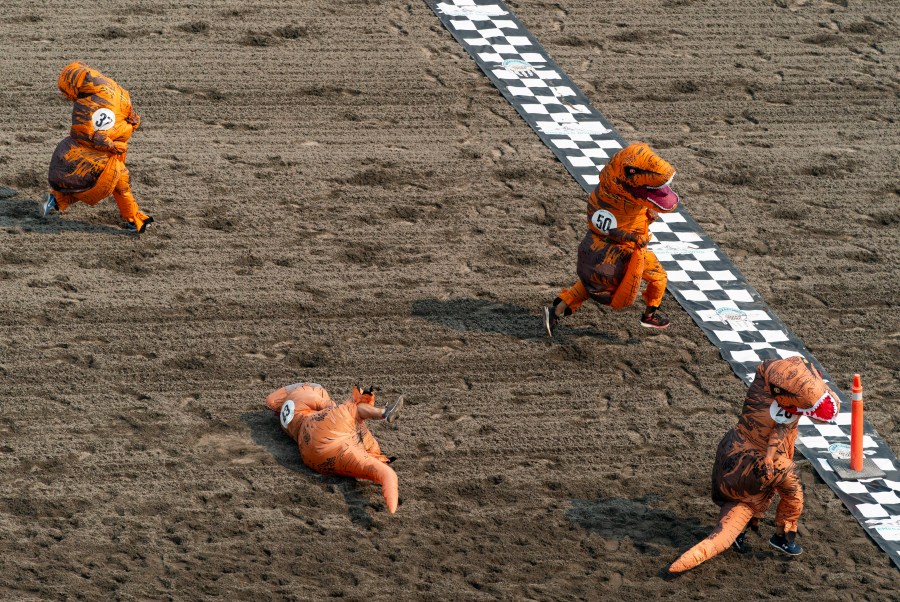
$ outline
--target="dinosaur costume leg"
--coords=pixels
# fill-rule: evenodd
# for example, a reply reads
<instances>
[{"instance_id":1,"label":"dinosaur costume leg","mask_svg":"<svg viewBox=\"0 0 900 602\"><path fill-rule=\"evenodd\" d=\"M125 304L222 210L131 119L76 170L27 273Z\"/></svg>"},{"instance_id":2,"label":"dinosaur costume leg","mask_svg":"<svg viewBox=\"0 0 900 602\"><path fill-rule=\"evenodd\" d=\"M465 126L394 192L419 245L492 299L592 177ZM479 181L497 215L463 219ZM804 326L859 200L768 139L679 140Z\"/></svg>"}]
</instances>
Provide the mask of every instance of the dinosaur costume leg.
<instances>
[{"instance_id":1,"label":"dinosaur costume leg","mask_svg":"<svg viewBox=\"0 0 900 602\"><path fill-rule=\"evenodd\" d=\"M53 194L56 201L57 207L60 212L66 211L70 205L78 201L76 197L72 195L60 192L51 188L51 193Z\"/></svg>"},{"instance_id":2,"label":"dinosaur costume leg","mask_svg":"<svg viewBox=\"0 0 900 602\"><path fill-rule=\"evenodd\" d=\"M730 547L753 517L754 512L748 505L739 502L722 505L718 524L714 531L705 539L687 551L675 562L669 567L669 572L678 573L688 570L717 555Z\"/></svg>"},{"instance_id":3,"label":"dinosaur costume leg","mask_svg":"<svg viewBox=\"0 0 900 602\"><path fill-rule=\"evenodd\" d=\"M112 193L122 217L126 221L134 224L139 231L149 216L140 211L136 201L132 193L130 185L130 177L128 169L122 164L121 172Z\"/></svg>"},{"instance_id":4,"label":"dinosaur costume leg","mask_svg":"<svg viewBox=\"0 0 900 602\"><path fill-rule=\"evenodd\" d=\"M798 522L803 510L804 496L798 468L792 461L782 459L790 465L785 467L784 478L774 487L780 497L776 512L776 528L781 532L796 532L798 528ZM776 461L776 472L780 468L778 459Z\"/></svg>"},{"instance_id":5,"label":"dinosaur costume leg","mask_svg":"<svg viewBox=\"0 0 900 602\"><path fill-rule=\"evenodd\" d=\"M663 298L667 283L667 275L665 270L661 265L654 253L650 250L646 250L644 256L643 272L641 278L648 284L645 290L642 294L643 299L648 307L659 307Z\"/></svg>"},{"instance_id":6,"label":"dinosaur costume leg","mask_svg":"<svg viewBox=\"0 0 900 602\"><path fill-rule=\"evenodd\" d=\"M579 280L569 288L561 291L558 296L571 312L568 313L573 313L578 310L589 297L587 290L581 280Z\"/></svg>"},{"instance_id":7,"label":"dinosaur costume leg","mask_svg":"<svg viewBox=\"0 0 900 602\"><path fill-rule=\"evenodd\" d=\"M265 403L266 407L275 413L279 413L284 403L296 389L306 386L310 389L310 393L324 400L330 401L330 397L323 387L316 383L305 383L301 382L282 387L274 391L267 396ZM301 397L308 398L307 393Z\"/></svg>"}]
</instances>

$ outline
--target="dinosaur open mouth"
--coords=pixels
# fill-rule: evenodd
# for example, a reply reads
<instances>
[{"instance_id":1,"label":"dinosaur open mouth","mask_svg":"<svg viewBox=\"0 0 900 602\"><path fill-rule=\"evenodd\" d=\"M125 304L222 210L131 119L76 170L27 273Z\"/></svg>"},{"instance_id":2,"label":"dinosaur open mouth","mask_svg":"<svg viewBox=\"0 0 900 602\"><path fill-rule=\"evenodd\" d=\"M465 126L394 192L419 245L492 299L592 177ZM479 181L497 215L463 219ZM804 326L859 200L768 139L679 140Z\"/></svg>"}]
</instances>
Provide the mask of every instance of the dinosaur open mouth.
<instances>
[{"instance_id":1,"label":"dinosaur open mouth","mask_svg":"<svg viewBox=\"0 0 900 602\"><path fill-rule=\"evenodd\" d=\"M800 408L789 408L790 412L809 417L810 419L822 422L833 422L837 416L839 411L839 401L835 399L831 392L828 389L811 408L802 409Z\"/></svg>"},{"instance_id":2,"label":"dinosaur open mouth","mask_svg":"<svg viewBox=\"0 0 900 602\"><path fill-rule=\"evenodd\" d=\"M671 178L662 185L657 187L644 186L638 187L634 187L624 184L624 188L634 197L644 199L657 207L663 212L671 212L676 208L679 202L679 197L669 186L673 178Z\"/></svg>"}]
</instances>

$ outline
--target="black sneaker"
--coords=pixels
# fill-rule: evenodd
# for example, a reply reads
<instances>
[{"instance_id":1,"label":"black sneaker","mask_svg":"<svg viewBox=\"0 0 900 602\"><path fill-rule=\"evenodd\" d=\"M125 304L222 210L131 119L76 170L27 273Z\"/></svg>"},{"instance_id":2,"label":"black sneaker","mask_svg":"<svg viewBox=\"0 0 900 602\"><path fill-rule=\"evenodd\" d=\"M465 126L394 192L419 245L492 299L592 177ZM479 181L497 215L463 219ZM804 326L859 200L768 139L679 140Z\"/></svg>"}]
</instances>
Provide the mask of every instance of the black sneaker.
<instances>
[{"instance_id":1,"label":"black sneaker","mask_svg":"<svg viewBox=\"0 0 900 602\"><path fill-rule=\"evenodd\" d=\"M144 233L148 225L152 224L155 220L149 216L141 223L140 229L133 220L126 221L123 227L127 230L141 234Z\"/></svg>"},{"instance_id":2,"label":"black sneaker","mask_svg":"<svg viewBox=\"0 0 900 602\"><path fill-rule=\"evenodd\" d=\"M768 542L775 548L782 552L791 556L799 556L803 551L802 547L795 541L795 534L791 533L786 536L775 533Z\"/></svg>"},{"instance_id":3,"label":"black sneaker","mask_svg":"<svg viewBox=\"0 0 900 602\"><path fill-rule=\"evenodd\" d=\"M547 306L544 309L544 325L549 337L553 337L553 333L560 320L555 311L555 307Z\"/></svg>"},{"instance_id":4,"label":"black sneaker","mask_svg":"<svg viewBox=\"0 0 900 602\"><path fill-rule=\"evenodd\" d=\"M669 319L665 317L665 315L654 309L649 313L642 314L640 321L641 325L645 327L652 328L663 329L668 327L670 323Z\"/></svg>"},{"instance_id":5,"label":"black sneaker","mask_svg":"<svg viewBox=\"0 0 900 602\"><path fill-rule=\"evenodd\" d=\"M738 552L743 553L749 550L749 546L746 540L746 536L747 532L745 531L738 535L732 545Z\"/></svg>"}]
</instances>

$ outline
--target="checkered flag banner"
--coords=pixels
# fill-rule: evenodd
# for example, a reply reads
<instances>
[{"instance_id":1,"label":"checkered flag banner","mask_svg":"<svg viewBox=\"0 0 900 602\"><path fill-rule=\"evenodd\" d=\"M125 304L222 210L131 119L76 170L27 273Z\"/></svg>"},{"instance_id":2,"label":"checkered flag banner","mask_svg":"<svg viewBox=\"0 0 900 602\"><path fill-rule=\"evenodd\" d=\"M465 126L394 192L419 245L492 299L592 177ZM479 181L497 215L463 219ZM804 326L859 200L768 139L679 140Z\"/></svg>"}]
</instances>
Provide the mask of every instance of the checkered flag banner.
<instances>
[{"instance_id":1,"label":"checkered flag banner","mask_svg":"<svg viewBox=\"0 0 900 602\"><path fill-rule=\"evenodd\" d=\"M510 103L588 193L598 184L599 174L612 154L628 145L503 2L496 0L426 0L444 25ZM729 363L739 378L749 385L761 360L804 355L818 368L829 382L828 374L787 326L777 317L722 250L685 210L663 215L651 225L650 246L668 273L668 289ZM828 460L844 458L849 455L850 401L846 394L831 385L844 403L835 425L821 425L801 416L797 447L867 531L900 568L900 475L895 454L867 422L864 429L864 453L886 476L845 481L832 468Z\"/></svg>"}]
</instances>

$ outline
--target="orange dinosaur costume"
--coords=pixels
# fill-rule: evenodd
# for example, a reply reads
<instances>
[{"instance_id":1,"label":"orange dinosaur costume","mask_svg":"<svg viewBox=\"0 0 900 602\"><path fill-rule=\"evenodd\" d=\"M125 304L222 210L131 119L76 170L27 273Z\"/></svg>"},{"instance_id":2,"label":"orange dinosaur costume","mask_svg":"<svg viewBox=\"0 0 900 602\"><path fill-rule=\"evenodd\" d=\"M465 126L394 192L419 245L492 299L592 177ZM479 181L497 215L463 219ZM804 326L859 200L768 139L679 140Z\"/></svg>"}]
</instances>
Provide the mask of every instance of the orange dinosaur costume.
<instances>
[{"instance_id":1,"label":"orange dinosaur costume","mask_svg":"<svg viewBox=\"0 0 900 602\"><path fill-rule=\"evenodd\" d=\"M58 80L58 87L63 94L74 103L70 133L56 148L51 159L48 176L51 191L46 197L41 213L45 216L55 210L64 211L73 203L80 201L92 206L110 195L114 197L121 215L130 229L141 232L154 220L140 211L131 190L128 171L125 165L128 141L141 122L138 114L133 110L129 93L110 78L78 62L73 62L63 69Z\"/></svg>"},{"instance_id":2,"label":"orange dinosaur costume","mask_svg":"<svg viewBox=\"0 0 900 602\"><path fill-rule=\"evenodd\" d=\"M341 475L369 480L380 484L389 513L395 513L398 503L398 479L394 470L387 464L391 461L382 453L379 445L366 425L366 419L383 418L390 422L395 420L403 404L403 398L383 409L374 407L374 394L371 389L363 391L354 386L351 399L339 405L332 401L328 393L321 385L312 383L297 383L274 391L266 399L265 406L279 415L282 428L298 443L300 456L306 466L320 473Z\"/></svg>"},{"instance_id":3,"label":"orange dinosaur costume","mask_svg":"<svg viewBox=\"0 0 900 602\"><path fill-rule=\"evenodd\" d=\"M683 554L668 570L674 573L686 571L720 553L737 541L743 546L744 529L750 523L752 529L758 530L758 524L777 493L781 497L776 510L776 533L769 543L793 556L803 551L794 541L798 523L803 507L803 495L798 468L793 461L799 415L821 422L832 422L839 412L839 399L826 385L814 367L805 358L793 357L787 359L763 361L758 367L755 379L749 389L738 424L725 434L718 447L712 474L713 501L721 507L719 523L711 535Z\"/></svg>"},{"instance_id":4,"label":"orange dinosaur costume","mask_svg":"<svg viewBox=\"0 0 900 602\"><path fill-rule=\"evenodd\" d=\"M573 314L589 298L617 310L631 305L637 297L642 279L648 283L643 298L647 306L641 323L646 326L664 328L669 321L656 312L662 300L667 281L666 273L653 252L645 249L650 239L649 226L658 216L658 212L673 212L677 207L680 198L668 187L675 174L675 169L652 151L647 144L637 143L618 151L600 173L599 183L589 197L587 211L588 231L578 249L577 274L579 279L572 287L563 290L550 307L545 308L545 325L551 337L559 318Z\"/></svg>"}]
</instances>

